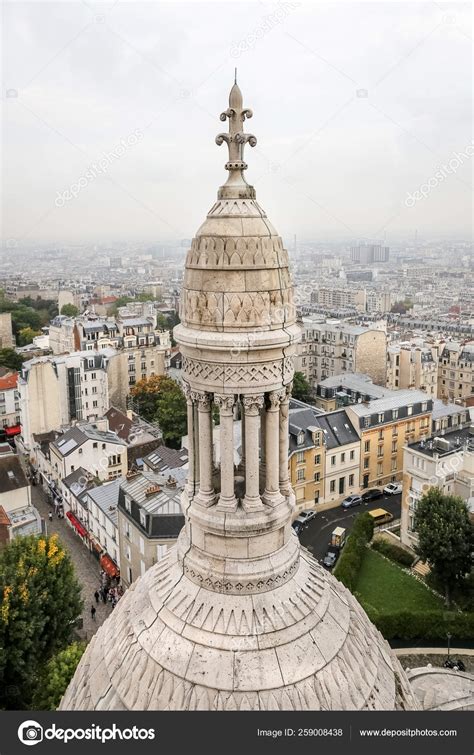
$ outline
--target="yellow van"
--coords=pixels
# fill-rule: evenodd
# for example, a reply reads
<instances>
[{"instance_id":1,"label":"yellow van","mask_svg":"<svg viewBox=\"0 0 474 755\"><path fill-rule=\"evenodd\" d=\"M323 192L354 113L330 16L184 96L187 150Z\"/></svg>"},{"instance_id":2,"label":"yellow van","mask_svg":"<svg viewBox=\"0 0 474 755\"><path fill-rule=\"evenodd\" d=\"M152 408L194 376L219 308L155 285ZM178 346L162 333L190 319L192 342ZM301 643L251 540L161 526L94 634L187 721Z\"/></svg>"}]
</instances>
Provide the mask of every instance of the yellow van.
<instances>
[{"instance_id":1,"label":"yellow van","mask_svg":"<svg viewBox=\"0 0 474 755\"><path fill-rule=\"evenodd\" d=\"M374 526L378 526L389 522L393 520L394 518L393 514L381 508L377 508L368 512L373 519Z\"/></svg>"}]
</instances>

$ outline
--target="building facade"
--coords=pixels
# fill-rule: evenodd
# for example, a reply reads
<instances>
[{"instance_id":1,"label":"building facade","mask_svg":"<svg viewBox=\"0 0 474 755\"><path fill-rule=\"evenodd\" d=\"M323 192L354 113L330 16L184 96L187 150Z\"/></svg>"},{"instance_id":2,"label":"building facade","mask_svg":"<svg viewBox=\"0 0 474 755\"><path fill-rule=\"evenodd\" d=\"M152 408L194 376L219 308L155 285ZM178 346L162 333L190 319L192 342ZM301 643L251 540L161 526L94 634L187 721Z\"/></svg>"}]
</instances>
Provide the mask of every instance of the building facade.
<instances>
[{"instance_id":1,"label":"building facade","mask_svg":"<svg viewBox=\"0 0 474 755\"><path fill-rule=\"evenodd\" d=\"M474 401L474 341L465 343L459 342L448 342L440 347L438 381L438 398L458 401L472 405Z\"/></svg>"}]
</instances>

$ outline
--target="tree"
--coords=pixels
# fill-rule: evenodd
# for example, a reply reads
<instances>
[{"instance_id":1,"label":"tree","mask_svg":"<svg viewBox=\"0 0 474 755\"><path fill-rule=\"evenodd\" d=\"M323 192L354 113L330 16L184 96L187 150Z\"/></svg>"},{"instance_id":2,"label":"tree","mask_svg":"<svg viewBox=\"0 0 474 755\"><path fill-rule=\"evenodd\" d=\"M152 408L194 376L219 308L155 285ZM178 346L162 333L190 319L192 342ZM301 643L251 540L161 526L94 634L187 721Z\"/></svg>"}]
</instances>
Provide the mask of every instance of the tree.
<instances>
[{"instance_id":1,"label":"tree","mask_svg":"<svg viewBox=\"0 0 474 755\"><path fill-rule=\"evenodd\" d=\"M83 654L86 646L85 642L73 642L63 650L60 651L56 654L47 662L39 676L32 702L32 706L34 710L56 710Z\"/></svg>"},{"instance_id":2,"label":"tree","mask_svg":"<svg viewBox=\"0 0 474 755\"><path fill-rule=\"evenodd\" d=\"M296 372L294 373L292 395L296 399L308 403L312 403L312 391L311 387L309 383L302 372Z\"/></svg>"},{"instance_id":3,"label":"tree","mask_svg":"<svg viewBox=\"0 0 474 755\"><path fill-rule=\"evenodd\" d=\"M12 348L4 348L0 350L0 366L1 366L13 371L19 371L21 368L23 362L23 358Z\"/></svg>"},{"instance_id":4,"label":"tree","mask_svg":"<svg viewBox=\"0 0 474 755\"><path fill-rule=\"evenodd\" d=\"M164 443L179 449L182 436L187 433L187 409L186 400L182 391L178 384L170 378L165 376L152 376L137 382L131 389L131 394L136 403L137 412L149 421L157 421L162 432Z\"/></svg>"},{"instance_id":5,"label":"tree","mask_svg":"<svg viewBox=\"0 0 474 755\"><path fill-rule=\"evenodd\" d=\"M30 327L25 327L20 330L17 337L19 347L20 346L25 346L32 343L34 337L41 335L41 330L35 330Z\"/></svg>"},{"instance_id":6,"label":"tree","mask_svg":"<svg viewBox=\"0 0 474 755\"><path fill-rule=\"evenodd\" d=\"M416 551L423 561L428 562L434 573L435 577L444 588L447 606L450 607L452 591L470 570L472 566L471 554L474 547L474 526L470 521L466 503L458 496L444 495L439 488L433 487L426 492L417 504L414 525L419 541Z\"/></svg>"},{"instance_id":7,"label":"tree","mask_svg":"<svg viewBox=\"0 0 474 755\"><path fill-rule=\"evenodd\" d=\"M69 317L76 317L79 313L79 308L74 305L70 303L67 303L63 305L61 309L60 314Z\"/></svg>"},{"instance_id":8,"label":"tree","mask_svg":"<svg viewBox=\"0 0 474 755\"><path fill-rule=\"evenodd\" d=\"M40 536L17 537L0 552L0 708L19 709L30 706L36 680L43 665L54 654L65 647L70 640L74 624L82 609L79 584L76 579L70 558L54 534L50 537Z\"/></svg>"}]
</instances>

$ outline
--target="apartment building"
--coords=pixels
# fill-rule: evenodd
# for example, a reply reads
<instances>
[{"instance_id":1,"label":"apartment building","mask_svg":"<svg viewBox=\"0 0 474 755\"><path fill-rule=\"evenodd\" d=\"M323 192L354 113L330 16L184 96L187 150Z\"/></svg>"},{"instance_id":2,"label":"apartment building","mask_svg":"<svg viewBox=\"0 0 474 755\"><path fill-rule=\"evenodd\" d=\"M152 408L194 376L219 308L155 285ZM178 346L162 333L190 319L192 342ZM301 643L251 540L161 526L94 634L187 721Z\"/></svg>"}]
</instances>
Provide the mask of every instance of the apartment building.
<instances>
[{"instance_id":1,"label":"apartment building","mask_svg":"<svg viewBox=\"0 0 474 755\"><path fill-rule=\"evenodd\" d=\"M318 505L319 509L327 508L342 500L345 496L358 491L360 487L360 437L344 410L327 413L323 413L298 401L292 400L290 404L290 414L289 431L290 435L289 456L289 470L291 482L295 492L298 511Z\"/></svg>"},{"instance_id":2,"label":"apartment building","mask_svg":"<svg viewBox=\"0 0 474 755\"><path fill-rule=\"evenodd\" d=\"M12 372L0 377L0 426L3 430L6 437L13 437L21 431L20 422L20 401L18 389L18 372Z\"/></svg>"},{"instance_id":3,"label":"apartment building","mask_svg":"<svg viewBox=\"0 0 474 755\"><path fill-rule=\"evenodd\" d=\"M412 388L423 390L433 398L437 398L438 384L438 361L435 346L421 345L417 342L406 342L397 344L390 344L387 349L387 387L394 390Z\"/></svg>"},{"instance_id":4,"label":"apartment building","mask_svg":"<svg viewBox=\"0 0 474 755\"><path fill-rule=\"evenodd\" d=\"M407 445L404 450L403 467L403 483L401 525L401 542L412 547L416 545L417 539L414 523L417 505L421 497L432 487L438 487L444 494L459 496L468 503L470 511L474 513L474 428L470 423L464 427L459 428L442 436L432 435L429 440L425 439Z\"/></svg>"},{"instance_id":5,"label":"apartment building","mask_svg":"<svg viewBox=\"0 0 474 755\"><path fill-rule=\"evenodd\" d=\"M438 398L458 401L470 405L474 405L474 341L462 342L449 341L440 346L438 378Z\"/></svg>"},{"instance_id":6,"label":"apartment building","mask_svg":"<svg viewBox=\"0 0 474 755\"><path fill-rule=\"evenodd\" d=\"M344 373L344 374L332 376L318 383L316 387L315 404L316 406L326 412L334 410L351 404L378 399L390 394L389 390L373 383L368 375L357 373Z\"/></svg>"},{"instance_id":7,"label":"apartment building","mask_svg":"<svg viewBox=\"0 0 474 755\"><path fill-rule=\"evenodd\" d=\"M103 415L109 407L109 379L116 369L115 351L108 349L100 353L80 352L58 356L38 357L24 363L18 381L20 416L22 428L22 438L26 448L30 449L33 444L33 435L58 430L80 420L94 421Z\"/></svg>"},{"instance_id":8,"label":"apartment building","mask_svg":"<svg viewBox=\"0 0 474 755\"><path fill-rule=\"evenodd\" d=\"M101 481L111 480L126 475L127 471L127 444L113 432L100 430L92 424L83 424L72 427L50 444L50 459L53 478L59 481L65 478L80 467Z\"/></svg>"},{"instance_id":9,"label":"apartment building","mask_svg":"<svg viewBox=\"0 0 474 755\"><path fill-rule=\"evenodd\" d=\"M42 530L42 524L40 516L37 510L32 504L30 484L26 477L18 457L7 443L1 443L0 449L0 547L20 535L40 534Z\"/></svg>"},{"instance_id":10,"label":"apartment building","mask_svg":"<svg viewBox=\"0 0 474 755\"><path fill-rule=\"evenodd\" d=\"M320 382L328 377L347 372L359 372L367 374L375 383L384 386L386 382L386 333L380 329L351 325L344 322L321 322L320 318L302 317L303 330L295 361L295 369L302 372L314 388Z\"/></svg>"},{"instance_id":11,"label":"apartment building","mask_svg":"<svg viewBox=\"0 0 474 755\"><path fill-rule=\"evenodd\" d=\"M113 350L115 354L114 367L109 376L109 392L114 405L121 410L125 410L130 387L140 380L155 375L164 375L169 365L171 343L169 331L156 330L156 315L139 316L125 309L120 318L104 318L89 314L74 318L59 316L54 319L50 326L50 346L54 354L72 353L77 351L88 352L101 352Z\"/></svg>"},{"instance_id":12,"label":"apartment building","mask_svg":"<svg viewBox=\"0 0 474 755\"><path fill-rule=\"evenodd\" d=\"M293 399L290 401L289 420L289 475L296 498L297 512L312 507L323 502L324 495L324 476L326 451L324 433L316 421L321 411Z\"/></svg>"},{"instance_id":13,"label":"apartment building","mask_svg":"<svg viewBox=\"0 0 474 755\"><path fill-rule=\"evenodd\" d=\"M428 437L431 433L431 415L434 401L423 392L414 390L400 390L392 395L372 401L348 406L346 411L359 435L361 444L360 482L363 488L383 486L389 482L401 479L403 471L403 448L405 444Z\"/></svg>"},{"instance_id":14,"label":"apartment building","mask_svg":"<svg viewBox=\"0 0 474 755\"><path fill-rule=\"evenodd\" d=\"M379 262L388 262L390 251L389 247L378 244L360 244L351 247L350 254L351 261L358 264L371 264Z\"/></svg>"},{"instance_id":15,"label":"apartment building","mask_svg":"<svg viewBox=\"0 0 474 755\"><path fill-rule=\"evenodd\" d=\"M311 294L311 302L327 308L338 308L353 307L361 312L366 312L366 293L364 289L359 289L339 287L335 288L329 287L319 287Z\"/></svg>"},{"instance_id":16,"label":"apartment building","mask_svg":"<svg viewBox=\"0 0 474 755\"><path fill-rule=\"evenodd\" d=\"M175 543L179 533L184 524L184 517L181 510L180 497L182 489L172 477L147 471L140 473L129 473L120 486L118 510L119 550L122 581L127 587L139 576L144 574L147 569L166 555L168 548Z\"/></svg>"},{"instance_id":17,"label":"apartment building","mask_svg":"<svg viewBox=\"0 0 474 755\"><path fill-rule=\"evenodd\" d=\"M118 506L121 478L89 490L87 496L89 517L88 522L88 528L91 546L99 556L101 567L111 576L118 576L120 572Z\"/></svg>"}]
</instances>

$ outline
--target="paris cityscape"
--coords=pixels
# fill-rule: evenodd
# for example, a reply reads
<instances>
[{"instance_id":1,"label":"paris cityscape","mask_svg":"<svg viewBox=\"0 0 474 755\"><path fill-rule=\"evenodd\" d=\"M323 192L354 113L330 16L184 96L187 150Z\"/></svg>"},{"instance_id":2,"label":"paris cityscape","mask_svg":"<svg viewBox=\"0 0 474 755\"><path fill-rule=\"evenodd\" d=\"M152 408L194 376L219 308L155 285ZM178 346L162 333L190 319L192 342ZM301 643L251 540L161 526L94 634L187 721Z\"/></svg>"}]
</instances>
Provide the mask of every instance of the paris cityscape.
<instances>
[{"instance_id":1,"label":"paris cityscape","mask_svg":"<svg viewBox=\"0 0 474 755\"><path fill-rule=\"evenodd\" d=\"M125 3L5 4L2 237L0 270L0 721L8 730L7 755L33 744L51 753L75 739L93 739L92 752L130 738L145 752L158 745L164 712L259 712L238 735L260 747L299 752L325 741L335 752L351 752L372 735L381 749L404 735L370 728L376 712L396 713L397 728L408 725L404 714L430 714L431 732L417 729L396 742L408 747L467 753L468 712L474 711L474 282L472 223L472 93L467 69L472 56L471 6L465 3ZM146 729L132 717L115 719L129 729L100 729L114 720L93 717L108 712L147 712ZM335 711L361 715L356 742L343 720L324 718ZM77 711L90 714L87 730L62 717ZM301 725L286 714L314 713ZM165 747L184 745L170 734Z\"/></svg>"}]
</instances>

